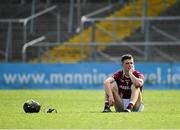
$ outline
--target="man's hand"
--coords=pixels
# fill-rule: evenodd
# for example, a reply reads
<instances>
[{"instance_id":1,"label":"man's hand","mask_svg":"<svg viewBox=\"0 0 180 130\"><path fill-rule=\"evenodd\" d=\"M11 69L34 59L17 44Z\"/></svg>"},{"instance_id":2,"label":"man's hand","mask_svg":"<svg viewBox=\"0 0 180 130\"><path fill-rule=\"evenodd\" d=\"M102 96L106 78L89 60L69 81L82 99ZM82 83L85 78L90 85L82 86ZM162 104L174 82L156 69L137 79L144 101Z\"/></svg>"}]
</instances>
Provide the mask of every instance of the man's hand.
<instances>
[{"instance_id":1,"label":"man's hand","mask_svg":"<svg viewBox=\"0 0 180 130\"><path fill-rule=\"evenodd\" d=\"M134 70L135 71L134 67L133 67L129 69L129 74L133 74Z\"/></svg>"},{"instance_id":2,"label":"man's hand","mask_svg":"<svg viewBox=\"0 0 180 130\"><path fill-rule=\"evenodd\" d=\"M135 70L136 69L132 68L129 70L129 74L132 81L136 88L141 87L139 86L143 86L144 82L144 80L140 78L137 78L133 73Z\"/></svg>"}]
</instances>

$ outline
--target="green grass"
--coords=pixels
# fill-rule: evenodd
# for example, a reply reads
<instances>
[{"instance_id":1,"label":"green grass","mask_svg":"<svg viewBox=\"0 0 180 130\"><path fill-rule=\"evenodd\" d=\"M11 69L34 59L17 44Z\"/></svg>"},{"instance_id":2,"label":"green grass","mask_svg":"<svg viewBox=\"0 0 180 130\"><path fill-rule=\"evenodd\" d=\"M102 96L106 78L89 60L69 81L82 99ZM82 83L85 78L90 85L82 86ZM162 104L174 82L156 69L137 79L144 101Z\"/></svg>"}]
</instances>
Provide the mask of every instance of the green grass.
<instances>
[{"instance_id":1,"label":"green grass","mask_svg":"<svg viewBox=\"0 0 180 130\"><path fill-rule=\"evenodd\" d=\"M98 129L105 128L112 128L110 129L119 128L147 129L150 128L165 129L180 128L180 91L176 90L144 90L143 95L145 104L145 108L144 112L138 113L118 113L114 112L110 113L100 113L103 109L104 101L104 92L101 90L38 90L0 90L0 128L23 128L21 129L30 128L37 128L35 129L44 128L74 128L78 129L83 128L87 128L89 129L94 128ZM33 99L38 101L44 106L51 106L57 109L58 113L49 114L42 111L40 113L32 114L25 114L22 108L23 104L27 99Z\"/></svg>"}]
</instances>

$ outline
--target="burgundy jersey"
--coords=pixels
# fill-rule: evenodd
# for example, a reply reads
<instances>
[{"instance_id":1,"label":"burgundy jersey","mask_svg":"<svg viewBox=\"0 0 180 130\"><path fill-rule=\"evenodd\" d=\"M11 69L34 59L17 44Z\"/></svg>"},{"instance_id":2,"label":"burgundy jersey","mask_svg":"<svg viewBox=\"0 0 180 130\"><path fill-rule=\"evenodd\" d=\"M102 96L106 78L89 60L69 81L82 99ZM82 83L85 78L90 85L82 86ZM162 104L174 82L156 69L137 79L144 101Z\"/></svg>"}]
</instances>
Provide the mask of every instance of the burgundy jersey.
<instances>
[{"instance_id":1,"label":"burgundy jersey","mask_svg":"<svg viewBox=\"0 0 180 130\"><path fill-rule=\"evenodd\" d=\"M125 99L130 99L131 95L131 88L132 82L130 78L131 77L127 77L123 75L123 71L121 71L123 70L119 71L113 74L113 76L112 76L115 80L118 86L119 93L122 98ZM135 70L133 73L137 78L145 79L144 78L143 74L142 74L139 72ZM142 91L142 87L144 86L140 86L140 90Z\"/></svg>"}]
</instances>

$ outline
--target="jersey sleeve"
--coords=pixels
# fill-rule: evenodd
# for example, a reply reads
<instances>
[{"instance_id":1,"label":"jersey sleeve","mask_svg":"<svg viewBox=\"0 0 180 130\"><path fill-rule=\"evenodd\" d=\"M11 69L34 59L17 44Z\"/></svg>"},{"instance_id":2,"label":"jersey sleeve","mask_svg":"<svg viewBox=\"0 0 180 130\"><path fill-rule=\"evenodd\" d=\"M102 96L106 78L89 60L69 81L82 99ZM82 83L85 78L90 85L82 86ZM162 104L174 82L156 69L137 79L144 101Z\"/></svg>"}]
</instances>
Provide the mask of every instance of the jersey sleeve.
<instances>
[{"instance_id":1,"label":"jersey sleeve","mask_svg":"<svg viewBox=\"0 0 180 130\"><path fill-rule=\"evenodd\" d=\"M141 73L137 71L135 71L134 75L138 78L145 80L144 79L144 75Z\"/></svg>"},{"instance_id":2,"label":"jersey sleeve","mask_svg":"<svg viewBox=\"0 0 180 130\"><path fill-rule=\"evenodd\" d=\"M144 82L144 75L141 73L137 71L135 71L134 74L136 77L142 79ZM142 92L142 87L144 86L140 86Z\"/></svg>"},{"instance_id":3,"label":"jersey sleeve","mask_svg":"<svg viewBox=\"0 0 180 130\"><path fill-rule=\"evenodd\" d=\"M137 71L135 71L134 74L136 77L142 79L144 82L144 75L141 73ZM142 85L141 88L143 87ZM141 90L142 92L142 89Z\"/></svg>"},{"instance_id":4,"label":"jersey sleeve","mask_svg":"<svg viewBox=\"0 0 180 130\"><path fill-rule=\"evenodd\" d=\"M121 72L122 71L117 71L119 72L115 72L112 76L115 80L117 83L120 78Z\"/></svg>"}]
</instances>

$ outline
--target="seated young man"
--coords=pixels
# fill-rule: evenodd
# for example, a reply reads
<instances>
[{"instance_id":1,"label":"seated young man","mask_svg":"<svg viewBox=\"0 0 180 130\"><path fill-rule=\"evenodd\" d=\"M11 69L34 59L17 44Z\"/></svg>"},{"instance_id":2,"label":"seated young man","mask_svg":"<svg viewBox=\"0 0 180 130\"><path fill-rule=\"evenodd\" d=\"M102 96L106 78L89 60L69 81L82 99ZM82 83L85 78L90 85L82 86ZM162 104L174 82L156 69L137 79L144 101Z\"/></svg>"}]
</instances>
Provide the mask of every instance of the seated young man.
<instances>
[{"instance_id":1,"label":"seated young man","mask_svg":"<svg viewBox=\"0 0 180 130\"><path fill-rule=\"evenodd\" d=\"M144 78L143 74L142 74L136 70L135 71L134 62L132 55L128 54L124 55L123 55L121 59L122 66L122 70L115 72L112 76L107 78L104 83L105 87L105 105L103 113L104 112L111 112L111 111L110 107L113 106L115 107L116 112L132 112L130 111L138 112L143 111L144 107L142 96L142 90L144 82Z\"/></svg>"}]
</instances>

